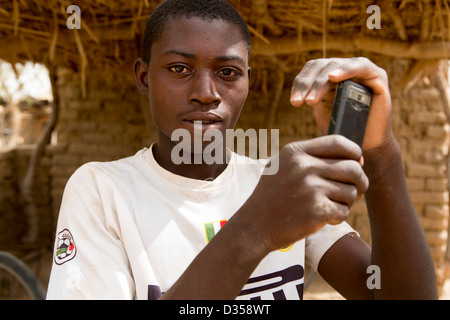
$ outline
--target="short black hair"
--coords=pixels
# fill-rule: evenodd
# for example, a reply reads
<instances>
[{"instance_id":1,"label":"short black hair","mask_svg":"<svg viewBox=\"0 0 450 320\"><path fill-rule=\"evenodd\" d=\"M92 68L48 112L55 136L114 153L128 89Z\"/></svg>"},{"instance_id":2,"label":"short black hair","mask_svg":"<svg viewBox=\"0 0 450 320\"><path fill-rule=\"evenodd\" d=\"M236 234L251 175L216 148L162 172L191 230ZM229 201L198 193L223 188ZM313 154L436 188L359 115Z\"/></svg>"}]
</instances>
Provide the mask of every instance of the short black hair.
<instances>
[{"instance_id":1,"label":"short black hair","mask_svg":"<svg viewBox=\"0 0 450 320\"><path fill-rule=\"evenodd\" d=\"M153 43L158 40L162 33L166 24L170 18L175 18L184 17L188 18L197 17L206 20L223 20L236 25L239 29L247 46L249 57L251 52L251 44L250 33L246 23L242 17L232 5L225 0L166 0L159 5L152 13L147 21L143 41L143 46L142 59L147 65L150 60L150 53Z\"/></svg>"}]
</instances>

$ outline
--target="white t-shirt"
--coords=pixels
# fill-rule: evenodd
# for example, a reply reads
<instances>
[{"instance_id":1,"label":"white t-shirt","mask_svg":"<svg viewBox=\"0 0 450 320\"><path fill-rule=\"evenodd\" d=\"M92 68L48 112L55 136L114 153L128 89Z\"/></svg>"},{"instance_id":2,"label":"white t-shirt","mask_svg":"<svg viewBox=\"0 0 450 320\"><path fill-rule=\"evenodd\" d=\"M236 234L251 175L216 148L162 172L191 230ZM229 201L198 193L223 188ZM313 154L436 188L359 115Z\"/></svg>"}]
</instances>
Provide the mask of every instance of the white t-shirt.
<instances>
[{"instance_id":1,"label":"white t-shirt","mask_svg":"<svg viewBox=\"0 0 450 320\"><path fill-rule=\"evenodd\" d=\"M143 149L134 156L116 161L101 163L97 162L84 165L75 172L66 185L57 226L53 263L47 295L47 299L156 299L173 285L195 257L224 224L243 204L252 193L262 174L266 161L253 161L232 153L230 162L225 171L214 181L195 180L176 175L160 167L154 158L151 149ZM347 223L336 226L327 226L305 240L301 240L289 248L271 253L262 260L239 295L237 299L302 299L305 258L306 250L306 262L316 269L323 254L342 236L354 231ZM220 282L211 285L221 286Z\"/></svg>"}]
</instances>

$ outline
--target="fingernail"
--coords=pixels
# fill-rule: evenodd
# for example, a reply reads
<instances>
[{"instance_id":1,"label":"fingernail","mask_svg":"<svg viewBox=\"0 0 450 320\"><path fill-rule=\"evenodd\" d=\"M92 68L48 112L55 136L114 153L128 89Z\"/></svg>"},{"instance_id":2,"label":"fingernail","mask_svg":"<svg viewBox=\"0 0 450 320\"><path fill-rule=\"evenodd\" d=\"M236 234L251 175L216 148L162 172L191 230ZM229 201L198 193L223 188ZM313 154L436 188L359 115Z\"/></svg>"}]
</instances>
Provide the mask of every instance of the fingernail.
<instances>
[{"instance_id":1,"label":"fingernail","mask_svg":"<svg viewBox=\"0 0 450 320\"><path fill-rule=\"evenodd\" d=\"M337 69L335 70L334 70L329 73L329 78L330 76L333 77L338 77L342 75L342 73L343 73L341 69Z\"/></svg>"},{"instance_id":2,"label":"fingernail","mask_svg":"<svg viewBox=\"0 0 450 320\"><path fill-rule=\"evenodd\" d=\"M309 100L310 101L315 100L316 94L316 92L312 90L312 92L311 90L307 96L306 96L305 100Z\"/></svg>"},{"instance_id":3,"label":"fingernail","mask_svg":"<svg viewBox=\"0 0 450 320\"><path fill-rule=\"evenodd\" d=\"M301 102L303 100L303 96L302 96L301 92L297 91L293 93L291 97L291 101Z\"/></svg>"}]
</instances>

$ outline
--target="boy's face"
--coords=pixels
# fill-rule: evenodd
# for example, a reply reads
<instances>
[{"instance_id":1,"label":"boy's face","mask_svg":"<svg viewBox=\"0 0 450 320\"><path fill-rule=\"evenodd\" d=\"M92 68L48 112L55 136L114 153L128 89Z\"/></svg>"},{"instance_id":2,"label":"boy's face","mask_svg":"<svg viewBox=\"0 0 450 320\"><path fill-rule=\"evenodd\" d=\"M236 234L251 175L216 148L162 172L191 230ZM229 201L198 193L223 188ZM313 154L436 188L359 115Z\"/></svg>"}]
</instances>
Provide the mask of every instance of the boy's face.
<instances>
[{"instance_id":1,"label":"boy's face","mask_svg":"<svg viewBox=\"0 0 450 320\"><path fill-rule=\"evenodd\" d=\"M186 128L193 136L194 128L194 121L202 121L202 130L217 129L225 134L226 129L232 129L236 124L248 94L250 72L247 46L237 26L222 20L205 21L199 18L186 18L172 19L167 22L160 38L153 45L151 51L151 58L147 70L142 70L146 65L136 67L136 77L140 91L148 96L154 120L158 128L158 144L171 145L170 140L173 131L180 128Z\"/></svg>"}]
</instances>

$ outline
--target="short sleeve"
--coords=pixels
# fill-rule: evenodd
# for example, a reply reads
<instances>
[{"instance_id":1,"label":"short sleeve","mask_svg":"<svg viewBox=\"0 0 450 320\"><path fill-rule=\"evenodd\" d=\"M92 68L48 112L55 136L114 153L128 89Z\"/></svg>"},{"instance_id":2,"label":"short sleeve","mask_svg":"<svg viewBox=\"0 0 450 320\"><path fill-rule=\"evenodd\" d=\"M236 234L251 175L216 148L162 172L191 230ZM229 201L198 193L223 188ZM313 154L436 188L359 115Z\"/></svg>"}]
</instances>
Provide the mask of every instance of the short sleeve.
<instances>
[{"instance_id":1,"label":"short sleeve","mask_svg":"<svg viewBox=\"0 0 450 320\"><path fill-rule=\"evenodd\" d=\"M317 271L320 261L324 254L340 239L344 236L350 233L358 234L348 223L344 222L338 225L327 225L321 229L317 232L307 237L305 245L306 264L307 264Z\"/></svg>"},{"instance_id":2,"label":"short sleeve","mask_svg":"<svg viewBox=\"0 0 450 320\"><path fill-rule=\"evenodd\" d=\"M48 288L47 299L51 300L112 299L133 299L135 292L134 283L132 278L126 253L119 237L110 227L114 209L106 200L107 196L101 194L109 189L107 185L108 181L100 179L96 173L95 166L85 165L76 171L68 181L64 193L59 215L53 255L53 263Z\"/></svg>"}]
</instances>

